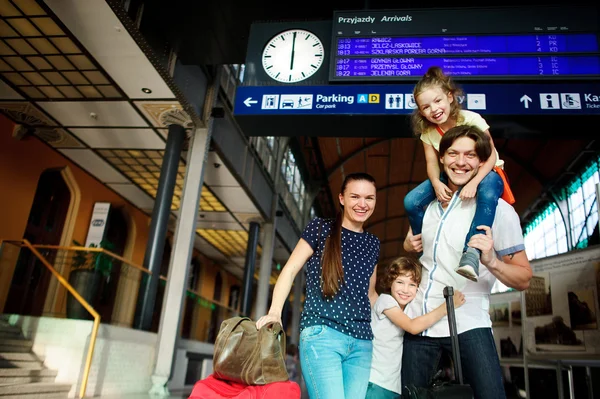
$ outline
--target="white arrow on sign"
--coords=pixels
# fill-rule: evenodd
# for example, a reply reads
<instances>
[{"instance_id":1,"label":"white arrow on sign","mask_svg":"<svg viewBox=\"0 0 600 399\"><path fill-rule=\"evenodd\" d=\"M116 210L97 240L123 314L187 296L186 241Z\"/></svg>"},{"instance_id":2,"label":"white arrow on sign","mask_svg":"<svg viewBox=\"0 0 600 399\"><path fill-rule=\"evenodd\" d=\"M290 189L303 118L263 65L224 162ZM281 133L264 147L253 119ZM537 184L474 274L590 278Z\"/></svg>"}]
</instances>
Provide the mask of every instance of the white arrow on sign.
<instances>
[{"instance_id":1,"label":"white arrow on sign","mask_svg":"<svg viewBox=\"0 0 600 399\"><path fill-rule=\"evenodd\" d=\"M248 97L243 103L248 107L252 106L251 105L251 104L255 104L259 101L255 100L252 100L252 97Z\"/></svg>"},{"instance_id":2,"label":"white arrow on sign","mask_svg":"<svg viewBox=\"0 0 600 399\"><path fill-rule=\"evenodd\" d=\"M529 107L529 102L531 102L533 101L530 97L525 94L520 98L520 102L522 102L524 106L524 108L528 109Z\"/></svg>"}]
</instances>

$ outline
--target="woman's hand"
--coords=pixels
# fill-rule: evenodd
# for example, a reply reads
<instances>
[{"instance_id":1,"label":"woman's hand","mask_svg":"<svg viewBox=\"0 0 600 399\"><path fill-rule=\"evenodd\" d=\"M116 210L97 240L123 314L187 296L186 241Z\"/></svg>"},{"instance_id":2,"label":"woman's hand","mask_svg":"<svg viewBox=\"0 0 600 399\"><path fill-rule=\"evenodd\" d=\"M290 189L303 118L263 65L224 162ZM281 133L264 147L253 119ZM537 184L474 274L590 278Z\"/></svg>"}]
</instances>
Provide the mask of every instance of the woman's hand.
<instances>
[{"instance_id":1,"label":"woman's hand","mask_svg":"<svg viewBox=\"0 0 600 399\"><path fill-rule=\"evenodd\" d=\"M452 196L452 192L448 187L447 185L442 182L438 180L439 181L433 182L432 182L436 195L437 199L441 202L448 202L450 201Z\"/></svg>"},{"instance_id":2,"label":"woman's hand","mask_svg":"<svg viewBox=\"0 0 600 399\"><path fill-rule=\"evenodd\" d=\"M279 314L270 313L266 315L261 317L256 323L257 330L261 328L266 325L273 323L278 323L282 325L281 315Z\"/></svg>"},{"instance_id":3,"label":"woman's hand","mask_svg":"<svg viewBox=\"0 0 600 399\"><path fill-rule=\"evenodd\" d=\"M455 289L453 297L454 307L457 308L458 308L463 305L466 301L463 293Z\"/></svg>"}]
</instances>

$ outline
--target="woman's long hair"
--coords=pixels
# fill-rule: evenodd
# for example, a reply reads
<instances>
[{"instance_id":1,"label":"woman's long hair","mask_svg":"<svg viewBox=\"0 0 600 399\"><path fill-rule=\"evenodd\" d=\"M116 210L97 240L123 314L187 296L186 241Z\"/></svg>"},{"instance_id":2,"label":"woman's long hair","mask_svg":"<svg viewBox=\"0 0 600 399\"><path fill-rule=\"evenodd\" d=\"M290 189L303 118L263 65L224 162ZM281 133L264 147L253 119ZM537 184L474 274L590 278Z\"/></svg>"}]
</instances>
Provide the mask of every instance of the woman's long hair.
<instances>
[{"instance_id":1,"label":"woman's long hair","mask_svg":"<svg viewBox=\"0 0 600 399\"><path fill-rule=\"evenodd\" d=\"M452 94L454 99L450 106L450 113L449 117L454 120L458 120L461 107L457 97L463 94L459 86L454 83L450 76L444 74L441 68L434 66L428 69L426 73L415 86L413 92L414 101L416 102L419 95L426 90L437 87L441 88L444 94ZM417 108L415 108L411 116L411 125L414 135L419 136L422 134L432 125L421 113L417 103Z\"/></svg>"},{"instance_id":2,"label":"woman's long hair","mask_svg":"<svg viewBox=\"0 0 600 399\"><path fill-rule=\"evenodd\" d=\"M339 291L340 285L344 283L344 275L342 263L342 255L341 251L342 245L341 238L344 213L344 207L340 204L341 209L337 212L335 220L332 225L330 234L326 240L322 258L322 272L321 277L323 297L330 298L336 295ZM354 173L346 176L341 186L340 193L344 194L348 183L352 181L366 181L375 185L375 179L370 175L366 173Z\"/></svg>"}]
</instances>

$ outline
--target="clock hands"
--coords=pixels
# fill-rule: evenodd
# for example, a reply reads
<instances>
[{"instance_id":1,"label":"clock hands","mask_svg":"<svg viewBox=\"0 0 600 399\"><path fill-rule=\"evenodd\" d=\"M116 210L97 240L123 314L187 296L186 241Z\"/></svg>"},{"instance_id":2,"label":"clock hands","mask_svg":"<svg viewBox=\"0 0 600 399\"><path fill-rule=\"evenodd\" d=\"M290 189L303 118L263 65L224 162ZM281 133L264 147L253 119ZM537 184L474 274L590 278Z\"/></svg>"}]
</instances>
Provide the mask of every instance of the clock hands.
<instances>
[{"instance_id":1,"label":"clock hands","mask_svg":"<svg viewBox=\"0 0 600 399\"><path fill-rule=\"evenodd\" d=\"M294 61L295 49L295 42L297 33L295 31L293 34L292 50L291 55L290 71L293 70Z\"/></svg>"}]
</instances>

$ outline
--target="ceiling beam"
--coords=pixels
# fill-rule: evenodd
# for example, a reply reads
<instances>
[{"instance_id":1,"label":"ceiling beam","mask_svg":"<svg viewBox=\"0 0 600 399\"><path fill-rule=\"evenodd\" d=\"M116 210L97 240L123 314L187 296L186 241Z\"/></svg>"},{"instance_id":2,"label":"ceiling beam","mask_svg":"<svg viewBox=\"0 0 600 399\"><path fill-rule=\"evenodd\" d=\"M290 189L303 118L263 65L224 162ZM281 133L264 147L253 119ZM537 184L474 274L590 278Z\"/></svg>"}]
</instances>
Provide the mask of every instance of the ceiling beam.
<instances>
[{"instance_id":1,"label":"ceiling beam","mask_svg":"<svg viewBox=\"0 0 600 399\"><path fill-rule=\"evenodd\" d=\"M396 137L392 138L388 138L378 139L366 145L361 147L348 155L344 158L339 161L330 169L326 172L326 176L328 180L330 179L333 174L347 162L357 156L361 154L371 148L377 145L386 141L389 141L396 138ZM339 149L339 143L338 146Z\"/></svg>"}]
</instances>

